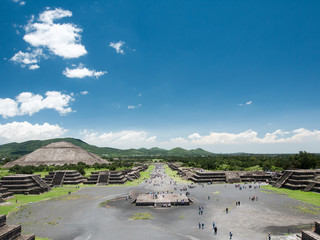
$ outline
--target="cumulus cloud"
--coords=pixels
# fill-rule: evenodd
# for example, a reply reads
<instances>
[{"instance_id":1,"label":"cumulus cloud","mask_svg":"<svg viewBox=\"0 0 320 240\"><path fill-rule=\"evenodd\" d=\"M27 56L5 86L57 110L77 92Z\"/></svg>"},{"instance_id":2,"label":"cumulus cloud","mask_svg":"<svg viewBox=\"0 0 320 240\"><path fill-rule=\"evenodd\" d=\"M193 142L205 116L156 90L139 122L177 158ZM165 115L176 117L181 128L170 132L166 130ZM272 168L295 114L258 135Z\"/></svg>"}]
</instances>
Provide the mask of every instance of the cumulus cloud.
<instances>
[{"instance_id":1,"label":"cumulus cloud","mask_svg":"<svg viewBox=\"0 0 320 240\"><path fill-rule=\"evenodd\" d=\"M135 109L142 107L142 104L139 104L135 105L130 105L129 104L128 109L132 110Z\"/></svg>"},{"instance_id":2,"label":"cumulus cloud","mask_svg":"<svg viewBox=\"0 0 320 240\"><path fill-rule=\"evenodd\" d=\"M124 46L125 42L124 41L121 41L117 42L110 42L109 46L115 49L117 53L123 54L125 53L123 49L121 48Z\"/></svg>"},{"instance_id":3,"label":"cumulus cloud","mask_svg":"<svg viewBox=\"0 0 320 240\"><path fill-rule=\"evenodd\" d=\"M46 51L50 54L59 56L66 59L73 58L78 58L88 53L85 48L81 43L81 37L82 29L76 25L71 23L56 23L55 21L63 18L72 16L72 12L58 8L52 10L48 9L41 13L37 19L33 16L31 18L28 23L24 26L25 34L22 38L34 48L34 51L28 48L28 52L19 51L10 59L14 62L21 64L22 67L28 66L32 70L39 68L40 59L47 56L42 52ZM26 2L17 0L21 5Z\"/></svg>"},{"instance_id":4,"label":"cumulus cloud","mask_svg":"<svg viewBox=\"0 0 320 240\"><path fill-rule=\"evenodd\" d=\"M38 112L43 109L53 109L60 113L60 115L64 115L73 111L70 106L69 108L70 103L74 100L71 96L57 91L47 91L44 97L38 94L34 94L30 92L23 92L17 96L15 100L10 98L0 99L0 115L4 118L25 115L32 115Z\"/></svg>"},{"instance_id":5,"label":"cumulus cloud","mask_svg":"<svg viewBox=\"0 0 320 240\"><path fill-rule=\"evenodd\" d=\"M42 49L38 49L40 48L33 50L34 51L24 52L20 51L15 54L11 59L11 61L12 61L19 64L23 67L27 66L32 70L37 69L40 67L36 64L40 62L41 57L42 57L46 56L44 55Z\"/></svg>"},{"instance_id":6,"label":"cumulus cloud","mask_svg":"<svg viewBox=\"0 0 320 240\"><path fill-rule=\"evenodd\" d=\"M82 29L74 24L70 23L54 23L54 21L63 18L72 16L72 11L64 10L60 8L57 8L53 10L47 10L39 15L38 21L34 21L33 17L25 27L26 33L23 38L23 39L34 47L42 47L47 49L53 54L65 58L77 58L86 54L87 52L85 48L81 43L81 35Z\"/></svg>"},{"instance_id":7,"label":"cumulus cloud","mask_svg":"<svg viewBox=\"0 0 320 240\"><path fill-rule=\"evenodd\" d=\"M67 67L63 72L64 75L69 78L77 78L94 77L98 78L101 76L106 74L108 72L106 71L97 71L93 69L91 70L83 66L83 64L79 64L79 66L75 68L71 69Z\"/></svg>"},{"instance_id":8,"label":"cumulus cloud","mask_svg":"<svg viewBox=\"0 0 320 240\"><path fill-rule=\"evenodd\" d=\"M15 122L4 124L0 124L0 143L17 142L21 142L29 140L41 140L60 137L65 134L67 130L57 125L51 125L47 123L41 124L33 124L26 122Z\"/></svg>"},{"instance_id":9,"label":"cumulus cloud","mask_svg":"<svg viewBox=\"0 0 320 240\"><path fill-rule=\"evenodd\" d=\"M191 143L203 145L218 144L244 144L257 143L261 144L274 143L288 143L297 142L320 141L320 131L316 130L310 131L312 130L301 128L295 130L289 131L277 130L271 133L267 133L262 137L258 137L258 132L252 130L248 130L240 133L212 132L210 134L202 136L197 133L191 134L188 138L190 139Z\"/></svg>"},{"instance_id":10,"label":"cumulus cloud","mask_svg":"<svg viewBox=\"0 0 320 240\"><path fill-rule=\"evenodd\" d=\"M148 136L147 132L143 131L126 130L118 132L109 132L105 133L91 132L87 130L84 130L80 133L83 137L84 141L88 142L88 143L100 146L107 146L114 147L123 148L142 147L149 146L155 142L157 136L153 136L149 137Z\"/></svg>"}]
</instances>

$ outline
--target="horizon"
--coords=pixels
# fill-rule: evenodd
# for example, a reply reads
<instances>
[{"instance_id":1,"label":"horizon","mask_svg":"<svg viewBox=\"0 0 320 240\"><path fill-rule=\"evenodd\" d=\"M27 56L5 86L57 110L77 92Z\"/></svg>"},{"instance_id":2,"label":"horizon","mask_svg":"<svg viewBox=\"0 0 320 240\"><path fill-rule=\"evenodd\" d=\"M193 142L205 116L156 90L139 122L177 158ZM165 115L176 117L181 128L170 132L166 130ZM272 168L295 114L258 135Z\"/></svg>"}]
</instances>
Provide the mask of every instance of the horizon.
<instances>
[{"instance_id":1,"label":"horizon","mask_svg":"<svg viewBox=\"0 0 320 240\"><path fill-rule=\"evenodd\" d=\"M180 147L186 149L200 148L213 153L289 154L304 151L312 153L320 153L320 97L318 93L320 69L320 28L319 1L300 2L296 1L276 1L241 2L234 0L230 2L202 1L115 1L57 1L53 3L24 0L6 0L1 3L0 28L2 32L0 55L2 87L0 91L0 144L68 137L80 139L91 145L123 149L156 147L166 149Z\"/></svg>"},{"instance_id":2,"label":"horizon","mask_svg":"<svg viewBox=\"0 0 320 240\"><path fill-rule=\"evenodd\" d=\"M169 151L179 148L180 149L189 151L194 150L202 150L208 152L212 154L220 155L234 155L240 154L261 155L294 155L304 151L281 153L265 153L245 152L214 152L207 150L203 148L183 148L179 147L167 148L161 148L156 146L147 148L143 147L137 148L115 148L107 146L97 146L93 144L90 144L82 140L82 139L70 137L65 137L63 138L46 139L40 140L29 140L22 142L12 142L4 144L0 144L0 148L3 145L10 144L14 143L19 144L31 141L43 141L54 140L58 139L62 141L69 139L78 140L86 144L100 148L110 148L118 150L124 150L122 151L129 150L138 150L142 149L147 150L158 149L162 150ZM316 154L320 154L320 152L309 152L307 153Z\"/></svg>"}]
</instances>

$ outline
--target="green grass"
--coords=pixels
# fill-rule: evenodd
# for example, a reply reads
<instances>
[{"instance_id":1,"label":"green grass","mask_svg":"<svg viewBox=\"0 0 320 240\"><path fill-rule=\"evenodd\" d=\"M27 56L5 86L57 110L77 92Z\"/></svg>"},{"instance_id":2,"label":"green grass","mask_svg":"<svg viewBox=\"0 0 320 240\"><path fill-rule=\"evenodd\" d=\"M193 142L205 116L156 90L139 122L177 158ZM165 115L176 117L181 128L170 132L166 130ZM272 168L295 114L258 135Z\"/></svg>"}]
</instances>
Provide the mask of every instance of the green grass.
<instances>
[{"instance_id":1,"label":"green grass","mask_svg":"<svg viewBox=\"0 0 320 240\"><path fill-rule=\"evenodd\" d=\"M8 169L1 169L0 167L0 178L4 177L5 176L13 174L11 172L10 174Z\"/></svg>"},{"instance_id":2,"label":"green grass","mask_svg":"<svg viewBox=\"0 0 320 240\"><path fill-rule=\"evenodd\" d=\"M50 199L62 196L68 194L68 192L73 192L79 189L74 186L68 186L64 187L54 188L50 191L39 195L28 195L18 194L14 195L15 197L6 201L8 205L4 205L0 206L0 214L2 214L6 215L13 211L18 211L20 207L27 204L31 202L32 203Z\"/></svg>"},{"instance_id":3,"label":"green grass","mask_svg":"<svg viewBox=\"0 0 320 240\"><path fill-rule=\"evenodd\" d=\"M165 167L165 173L169 176L175 181L178 183L190 184L191 182L192 181L188 181L181 178L177 173L177 171L173 171L167 164L163 167Z\"/></svg>"},{"instance_id":4,"label":"green grass","mask_svg":"<svg viewBox=\"0 0 320 240\"><path fill-rule=\"evenodd\" d=\"M128 181L124 184L120 186L136 186L143 182L144 181L150 178L150 172L151 174L155 167L155 165L149 165L147 169L145 170L147 171L140 172L140 178L133 181L132 182ZM115 185L111 185L109 186L113 186Z\"/></svg>"},{"instance_id":5,"label":"green grass","mask_svg":"<svg viewBox=\"0 0 320 240\"><path fill-rule=\"evenodd\" d=\"M135 220L144 220L153 219L153 216L149 213L136 213L131 217L130 218L130 219Z\"/></svg>"},{"instance_id":6,"label":"green grass","mask_svg":"<svg viewBox=\"0 0 320 240\"><path fill-rule=\"evenodd\" d=\"M319 193L311 192L306 192L298 190L293 190L282 188L276 188L269 185L264 185L266 186L261 186L261 188L280 194L284 194L291 198L296 199L303 202L309 203L316 206L320 206L320 195Z\"/></svg>"}]
</instances>

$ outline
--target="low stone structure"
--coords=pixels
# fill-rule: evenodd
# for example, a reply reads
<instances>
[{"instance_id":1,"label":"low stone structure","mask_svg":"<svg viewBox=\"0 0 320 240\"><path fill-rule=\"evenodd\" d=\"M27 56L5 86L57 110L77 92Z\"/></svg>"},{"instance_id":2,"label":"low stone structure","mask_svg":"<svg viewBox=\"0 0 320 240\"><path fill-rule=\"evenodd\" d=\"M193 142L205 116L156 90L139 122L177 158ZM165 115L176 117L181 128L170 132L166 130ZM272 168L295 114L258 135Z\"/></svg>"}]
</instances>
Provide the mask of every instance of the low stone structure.
<instances>
[{"instance_id":1,"label":"low stone structure","mask_svg":"<svg viewBox=\"0 0 320 240\"><path fill-rule=\"evenodd\" d=\"M8 199L13 197L13 193L8 191L8 189L3 187L2 186L0 183L0 203L6 201Z\"/></svg>"},{"instance_id":2,"label":"low stone structure","mask_svg":"<svg viewBox=\"0 0 320 240\"><path fill-rule=\"evenodd\" d=\"M147 166L148 165L142 165L144 166L133 167L132 169L128 169L121 171L108 171L110 170L99 171L93 172L87 180L86 183L87 184L105 185L112 184L124 184L127 180L132 181L136 179L140 178L140 172L146 170Z\"/></svg>"},{"instance_id":3,"label":"low stone structure","mask_svg":"<svg viewBox=\"0 0 320 240\"><path fill-rule=\"evenodd\" d=\"M293 190L298 190L309 191L320 192L320 171L319 169L311 170L299 169L301 170L287 170L283 172L283 173L277 180L273 185L274 187L281 188L287 188Z\"/></svg>"},{"instance_id":4,"label":"low stone structure","mask_svg":"<svg viewBox=\"0 0 320 240\"><path fill-rule=\"evenodd\" d=\"M196 183L206 183L204 182L219 183L226 182L226 173L223 171L212 171L198 170L194 172L194 174L188 179Z\"/></svg>"},{"instance_id":5,"label":"low stone structure","mask_svg":"<svg viewBox=\"0 0 320 240\"><path fill-rule=\"evenodd\" d=\"M107 184L124 184L127 180L127 178L124 172L122 171L96 171L98 172L93 172L89 178L87 179L86 184L109 185Z\"/></svg>"},{"instance_id":6,"label":"low stone structure","mask_svg":"<svg viewBox=\"0 0 320 240\"><path fill-rule=\"evenodd\" d=\"M132 202L135 203L137 207L138 206L159 206L159 207L163 205L189 205L190 203L189 199L185 195L171 194L164 194L160 193L156 194L154 193L150 193L148 194L141 194Z\"/></svg>"},{"instance_id":7,"label":"low stone structure","mask_svg":"<svg viewBox=\"0 0 320 240\"><path fill-rule=\"evenodd\" d=\"M300 232L302 233L302 240L320 240L320 222L318 221L319 222L315 222L315 230L313 231L304 231Z\"/></svg>"},{"instance_id":8,"label":"low stone structure","mask_svg":"<svg viewBox=\"0 0 320 240\"><path fill-rule=\"evenodd\" d=\"M21 225L7 225L6 222L6 215L0 215L0 239L3 240L35 240L35 235L21 235Z\"/></svg>"},{"instance_id":9,"label":"low stone structure","mask_svg":"<svg viewBox=\"0 0 320 240\"><path fill-rule=\"evenodd\" d=\"M259 181L264 182L272 178L271 174L263 171L210 171L202 169L196 168L185 168L181 166L181 163L168 163L168 165L172 170L177 171L179 176L188 180L190 180L196 183L208 183L206 182L215 183L234 183Z\"/></svg>"},{"instance_id":10,"label":"low stone structure","mask_svg":"<svg viewBox=\"0 0 320 240\"><path fill-rule=\"evenodd\" d=\"M0 181L0 185L1 183L2 187L8 189L8 192L10 192L14 194L38 194L46 192L50 190L51 190L50 186L43 181L39 176L40 175L30 174L18 174L16 175L4 176Z\"/></svg>"},{"instance_id":11,"label":"low stone structure","mask_svg":"<svg viewBox=\"0 0 320 240\"><path fill-rule=\"evenodd\" d=\"M81 183L84 182L84 178L78 171L72 170L61 170L59 171L54 171L49 173L49 175L46 175L45 178L46 183L51 185L54 186L66 185L69 184L76 185Z\"/></svg>"}]
</instances>

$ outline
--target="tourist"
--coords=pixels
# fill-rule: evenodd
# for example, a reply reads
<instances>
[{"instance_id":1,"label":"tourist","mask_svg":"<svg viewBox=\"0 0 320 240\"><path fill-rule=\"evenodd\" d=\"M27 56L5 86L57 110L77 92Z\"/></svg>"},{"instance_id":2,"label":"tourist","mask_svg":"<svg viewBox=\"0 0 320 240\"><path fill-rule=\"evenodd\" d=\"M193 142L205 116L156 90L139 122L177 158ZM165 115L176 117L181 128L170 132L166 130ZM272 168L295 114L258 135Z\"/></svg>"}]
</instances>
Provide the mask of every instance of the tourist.
<instances>
[{"instance_id":1,"label":"tourist","mask_svg":"<svg viewBox=\"0 0 320 240\"><path fill-rule=\"evenodd\" d=\"M231 232L229 232L230 239L232 239L233 233Z\"/></svg>"},{"instance_id":2,"label":"tourist","mask_svg":"<svg viewBox=\"0 0 320 240\"><path fill-rule=\"evenodd\" d=\"M228 208L226 208L226 214L228 214Z\"/></svg>"},{"instance_id":3,"label":"tourist","mask_svg":"<svg viewBox=\"0 0 320 240\"><path fill-rule=\"evenodd\" d=\"M216 236L217 232L217 227L215 225L214 229L214 233Z\"/></svg>"},{"instance_id":4,"label":"tourist","mask_svg":"<svg viewBox=\"0 0 320 240\"><path fill-rule=\"evenodd\" d=\"M215 223L213 221L213 225L212 223L213 226L213 230L215 227Z\"/></svg>"},{"instance_id":5,"label":"tourist","mask_svg":"<svg viewBox=\"0 0 320 240\"><path fill-rule=\"evenodd\" d=\"M202 229L204 229L204 222L202 222Z\"/></svg>"},{"instance_id":6,"label":"tourist","mask_svg":"<svg viewBox=\"0 0 320 240\"><path fill-rule=\"evenodd\" d=\"M201 223L199 221L198 227L199 225L199 229L201 229Z\"/></svg>"},{"instance_id":7,"label":"tourist","mask_svg":"<svg viewBox=\"0 0 320 240\"><path fill-rule=\"evenodd\" d=\"M271 240L271 235L272 234L268 233L268 240Z\"/></svg>"}]
</instances>

